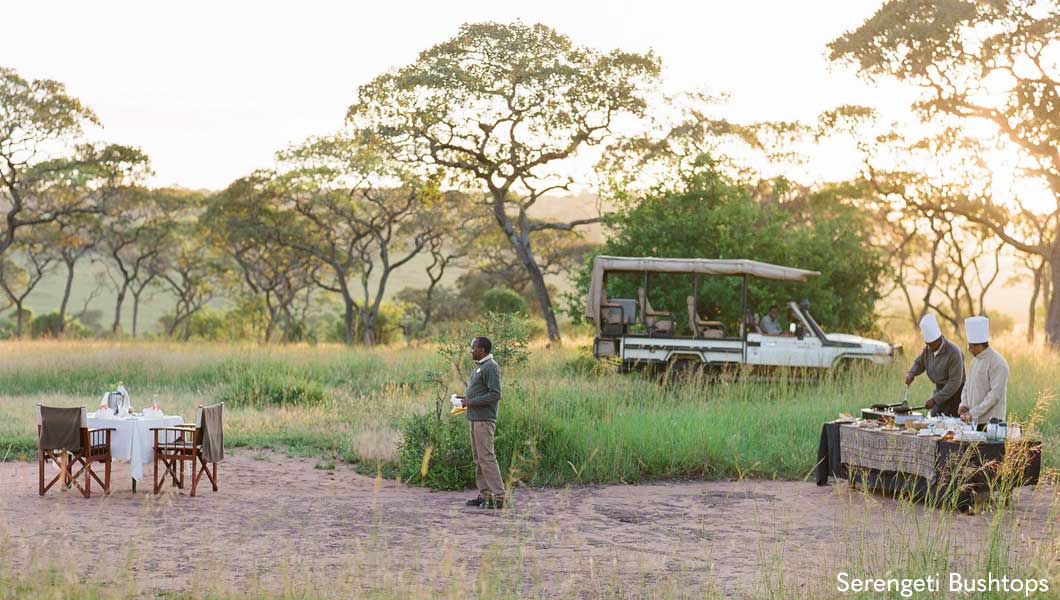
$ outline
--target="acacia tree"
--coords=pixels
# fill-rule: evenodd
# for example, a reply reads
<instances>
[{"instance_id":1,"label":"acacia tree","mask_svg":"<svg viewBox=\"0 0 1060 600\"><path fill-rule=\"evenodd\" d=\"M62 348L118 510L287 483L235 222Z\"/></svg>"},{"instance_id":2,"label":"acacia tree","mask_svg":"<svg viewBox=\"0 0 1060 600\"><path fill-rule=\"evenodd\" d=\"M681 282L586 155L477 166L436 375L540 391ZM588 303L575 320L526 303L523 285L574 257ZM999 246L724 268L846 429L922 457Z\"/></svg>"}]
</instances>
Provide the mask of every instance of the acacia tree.
<instances>
[{"instance_id":1,"label":"acacia tree","mask_svg":"<svg viewBox=\"0 0 1060 600\"><path fill-rule=\"evenodd\" d=\"M967 181L947 183L934 182L923 174L904 171L878 171L868 162L855 197L859 204L876 217L873 222L881 247L889 246L892 280L904 303L913 327L931 309L951 325L954 332L960 335L964 317L987 313L986 297L1001 275L1000 259L1004 245L978 225L944 208L959 199L966 189Z\"/></svg>"},{"instance_id":2,"label":"acacia tree","mask_svg":"<svg viewBox=\"0 0 1060 600\"><path fill-rule=\"evenodd\" d=\"M421 252L432 239L447 233L439 227L440 195L436 185L412 176L406 169L383 154L373 139L356 134L313 139L278 155L284 169L282 173L261 171L232 185L229 189L246 195L256 208L247 211L242 227L255 229L270 242L304 254L324 266L314 278L317 286L339 295L343 301L344 336L347 344L353 344L358 322L363 344L374 345L379 310L391 275Z\"/></svg>"},{"instance_id":3,"label":"acacia tree","mask_svg":"<svg viewBox=\"0 0 1060 600\"><path fill-rule=\"evenodd\" d=\"M149 171L146 157L138 150L126 146L78 144L86 126L100 125L96 115L68 93L62 83L51 80L26 80L11 69L0 67L0 257L15 241L17 232L24 228L52 222L66 215L101 212L109 196Z\"/></svg>"},{"instance_id":4,"label":"acacia tree","mask_svg":"<svg viewBox=\"0 0 1060 600\"><path fill-rule=\"evenodd\" d=\"M260 208L253 202L253 194L246 189L247 181L241 180L210 201L210 206L204 215L203 222L214 245L221 249L234 263L241 276L239 285L264 306L265 322L261 337L262 342L268 344L272 340L277 324L284 322L284 338L290 340L296 326L302 320L295 316L295 301L315 284L319 263L310 256L275 242L271 237L252 225L257 221L250 212Z\"/></svg>"},{"instance_id":5,"label":"acacia tree","mask_svg":"<svg viewBox=\"0 0 1060 600\"><path fill-rule=\"evenodd\" d=\"M51 202L52 197L33 193L36 172L47 158L41 156L41 148L51 144L61 145L70 143L81 135L85 125L98 125L98 120L93 112L67 93L63 84L50 80L25 80L12 69L0 67L0 147L0 179L3 191L0 201L4 214L3 229L0 233L0 257L14 242L16 233L20 228L56 220L59 214L90 209L87 204L62 205Z\"/></svg>"},{"instance_id":6,"label":"acacia tree","mask_svg":"<svg viewBox=\"0 0 1060 600\"><path fill-rule=\"evenodd\" d=\"M51 246L52 240L41 231L37 231L38 235L35 239L22 239L12 248L12 252L6 253L0 260L0 287L16 310L16 337L21 338L24 332L25 302L28 296L55 265L57 258Z\"/></svg>"},{"instance_id":7,"label":"acacia tree","mask_svg":"<svg viewBox=\"0 0 1060 600\"><path fill-rule=\"evenodd\" d=\"M569 174L569 160L585 147L604 143L622 115L642 115L650 87L658 81L660 65L654 54L636 54L616 50L605 53L573 43L571 39L541 24L527 25L517 22L465 24L455 37L422 52L414 63L380 76L359 88L357 98L348 111L348 120L357 126L369 128L388 140L405 160L441 168L459 185L473 186L485 192L484 206L504 234L529 276L551 340L558 343L560 338L552 302L535 250L534 233L548 230L567 230L599 220L595 218L552 223L531 218L530 210L544 194L568 189L574 180Z\"/></svg>"},{"instance_id":8,"label":"acacia tree","mask_svg":"<svg viewBox=\"0 0 1060 600\"><path fill-rule=\"evenodd\" d=\"M476 250L487 254L493 252L481 243L481 237L490 225L469 195L460 192L448 192L443 201L444 210L437 211L440 222L435 222L435 227L446 234L433 236L428 240L426 249L432 260L424 269L428 279L428 285L422 292L422 302L417 302L424 313L419 329L422 333L427 331L435 311L435 298L438 287L445 275L451 268L466 265L468 257Z\"/></svg>"},{"instance_id":9,"label":"acacia tree","mask_svg":"<svg viewBox=\"0 0 1060 600\"><path fill-rule=\"evenodd\" d=\"M162 253L170 243L175 221L182 213L194 208L199 195L178 190L135 188L116 196L108 215L104 216L101 249L107 260L107 272L116 293L114 315L110 331L114 336L120 332L123 307L128 294L133 293L134 307L132 335L135 337L141 296L160 275L162 266Z\"/></svg>"},{"instance_id":10,"label":"acacia tree","mask_svg":"<svg viewBox=\"0 0 1060 600\"><path fill-rule=\"evenodd\" d=\"M57 221L57 229L55 237L55 250L66 271L61 301L60 300L58 331L61 336L65 331L67 314L75 276L75 271L79 262L86 257L91 258L91 253L95 251L101 241L100 222L96 216L82 214L65 217Z\"/></svg>"},{"instance_id":11,"label":"acacia tree","mask_svg":"<svg viewBox=\"0 0 1060 600\"><path fill-rule=\"evenodd\" d=\"M735 180L762 185L765 167L782 167L802 160L795 149L797 143L832 134L836 125L824 121L833 118L831 113L847 114L851 107L844 107L822 114L817 125L793 121L764 121L743 123L717 116L717 110L728 98L700 93L686 93L667 98L653 106L651 113L639 129L617 138L607 145L597 164L597 170L603 181L604 193L621 202L624 198L649 194L654 190L676 187L705 170L720 171Z\"/></svg>"},{"instance_id":12,"label":"acacia tree","mask_svg":"<svg viewBox=\"0 0 1060 600\"><path fill-rule=\"evenodd\" d=\"M889 0L869 20L829 44L831 60L853 63L867 79L894 78L919 85L924 93L915 106L926 121L963 124L975 121L990 124L1020 155L1022 177L1038 183L1057 199L1050 209L1038 212L1028 211L1039 225L1030 237L1010 224L1009 211L986 192L946 206L946 210L979 224L1018 250L1049 262L1051 293L1046 321L1046 338L1049 345L1060 346L1060 248L1060 64L1056 58L1060 48L1060 5L1054 0L1031 2L1023 0L974 1L970 0Z\"/></svg>"},{"instance_id":13,"label":"acacia tree","mask_svg":"<svg viewBox=\"0 0 1060 600\"><path fill-rule=\"evenodd\" d=\"M192 317L206 306L216 296L217 280L221 272L221 265L203 236L203 228L197 221L185 220L174 224L172 235L166 238L166 244L160 248L161 267L158 274L159 279L175 299L173 312L165 323L167 337L175 337L179 330L182 341L187 341L190 337Z\"/></svg>"}]
</instances>

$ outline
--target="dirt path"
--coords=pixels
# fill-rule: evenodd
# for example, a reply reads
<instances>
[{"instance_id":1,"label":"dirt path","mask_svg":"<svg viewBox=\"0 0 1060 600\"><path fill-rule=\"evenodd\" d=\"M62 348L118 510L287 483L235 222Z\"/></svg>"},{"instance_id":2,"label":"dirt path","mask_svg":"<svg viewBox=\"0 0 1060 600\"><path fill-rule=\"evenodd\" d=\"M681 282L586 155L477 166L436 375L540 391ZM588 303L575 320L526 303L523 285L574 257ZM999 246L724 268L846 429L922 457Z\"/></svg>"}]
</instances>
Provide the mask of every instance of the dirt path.
<instances>
[{"instance_id":1,"label":"dirt path","mask_svg":"<svg viewBox=\"0 0 1060 600\"><path fill-rule=\"evenodd\" d=\"M71 557L82 551L103 557L102 564L83 575L86 580L107 583L119 579L122 565L133 574L133 588L144 593L207 586L240 590L252 585L271 587L328 573L365 585L420 592L464 586L478 592L490 581L510 581L523 593L543 596L618 591L627 596L668 588L693 595L760 596L778 586L806 593L834 589L835 570L850 559L851 548L870 549L860 564L873 564L872 554L904 540L911 530L946 523L944 534L970 562L985 543L990 516L945 515L885 498L849 490L845 484L820 488L808 482L691 482L519 490L513 510L497 512L462 507L469 493L434 492L358 475L343 464L332 470L315 469L313 460L246 450L232 452L222 467L219 494L202 484L196 499L170 489L158 496L131 492L126 465L117 464L113 494L85 499L73 492L38 495L36 463L0 463L0 565L17 569L44 562L60 548ZM1055 489L1021 490L1014 525L1031 545L1044 530ZM480 569L495 575L474 582Z\"/></svg>"}]
</instances>

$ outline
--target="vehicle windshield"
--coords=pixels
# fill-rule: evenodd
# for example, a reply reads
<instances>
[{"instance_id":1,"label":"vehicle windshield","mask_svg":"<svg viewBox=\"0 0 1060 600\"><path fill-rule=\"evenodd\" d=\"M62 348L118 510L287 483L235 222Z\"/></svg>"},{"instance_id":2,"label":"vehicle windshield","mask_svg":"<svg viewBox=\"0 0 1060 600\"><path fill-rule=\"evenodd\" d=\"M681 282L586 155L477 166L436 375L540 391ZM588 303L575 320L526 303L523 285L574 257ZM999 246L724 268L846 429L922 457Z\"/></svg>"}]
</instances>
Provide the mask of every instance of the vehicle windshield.
<instances>
[{"instance_id":1,"label":"vehicle windshield","mask_svg":"<svg viewBox=\"0 0 1060 600\"><path fill-rule=\"evenodd\" d=\"M808 306L806 307L800 307L800 310L795 314L801 314L804 318L807 324L818 337L823 340L826 339L826 334L810 313ZM792 307L797 306L794 302L791 302Z\"/></svg>"}]
</instances>

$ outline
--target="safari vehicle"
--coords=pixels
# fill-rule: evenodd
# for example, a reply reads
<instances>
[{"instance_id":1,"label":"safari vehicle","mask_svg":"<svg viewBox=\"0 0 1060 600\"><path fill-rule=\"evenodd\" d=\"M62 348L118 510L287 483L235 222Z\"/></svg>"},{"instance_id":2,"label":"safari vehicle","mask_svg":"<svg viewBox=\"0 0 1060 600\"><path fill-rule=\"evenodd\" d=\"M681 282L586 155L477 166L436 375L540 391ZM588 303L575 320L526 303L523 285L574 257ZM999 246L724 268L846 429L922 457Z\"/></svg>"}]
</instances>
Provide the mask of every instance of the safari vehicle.
<instances>
[{"instance_id":1,"label":"safari vehicle","mask_svg":"<svg viewBox=\"0 0 1060 600\"><path fill-rule=\"evenodd\" d=\"M619 359L622 371L637 366L672 366L681 367L705 365L719 369L748 366L829 369L860 361L864 364L888 364L901 346L848 334L825 333L810 313L808 302L787 302L791 323L788 334L767 335L759 331L759 318L748 308L748 283L750 278L788 282L805 282L821 273L744 259L699 259L598 256L594 261L585 314L596 326L593 352L595 357ZM723 321L702 318L698 309L700 279L704 276L740 277L740 316L738 326L727 326ZM678 335L678 322L671 307L656 307L650 303L652 274L664 274L671 298L676 275L689 275L691 280L687 299L688 335ZM619 274L641 274L641 281L636 298L617 298L608 296L608 274Z\"/></svg>"}]
</instances>

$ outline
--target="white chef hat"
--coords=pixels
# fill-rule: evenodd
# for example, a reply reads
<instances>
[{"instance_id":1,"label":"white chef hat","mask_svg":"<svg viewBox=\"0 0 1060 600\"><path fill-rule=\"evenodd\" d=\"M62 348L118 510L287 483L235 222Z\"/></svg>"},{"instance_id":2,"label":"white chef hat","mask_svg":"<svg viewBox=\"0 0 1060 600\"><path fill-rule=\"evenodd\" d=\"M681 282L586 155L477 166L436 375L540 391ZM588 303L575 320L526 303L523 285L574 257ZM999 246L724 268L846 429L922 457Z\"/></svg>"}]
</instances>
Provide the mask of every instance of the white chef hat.
<instances>
[{"instance_id":1,"label":"white chef hat","mask_svg":"<svg viewBox=\"0 0 1060 600\"><path fill-rule=\"evenodd\" d=\"M925 342L930 343L939 339L942 335L941 331L936 318L933 313L927 313L920 321L920 328Z\"/></svg>"},{"instance_id":2,"label":"white chef hat","mask_svg":"<svg viewBox=\"0 0 1060 600\"><path fill-rule=\"evenodd\" d=\"M984 316L974 316L965 319L966 334L968 342L974 344L980 344L989 342L989 319Z\"/></svg>"}]
</instances>

